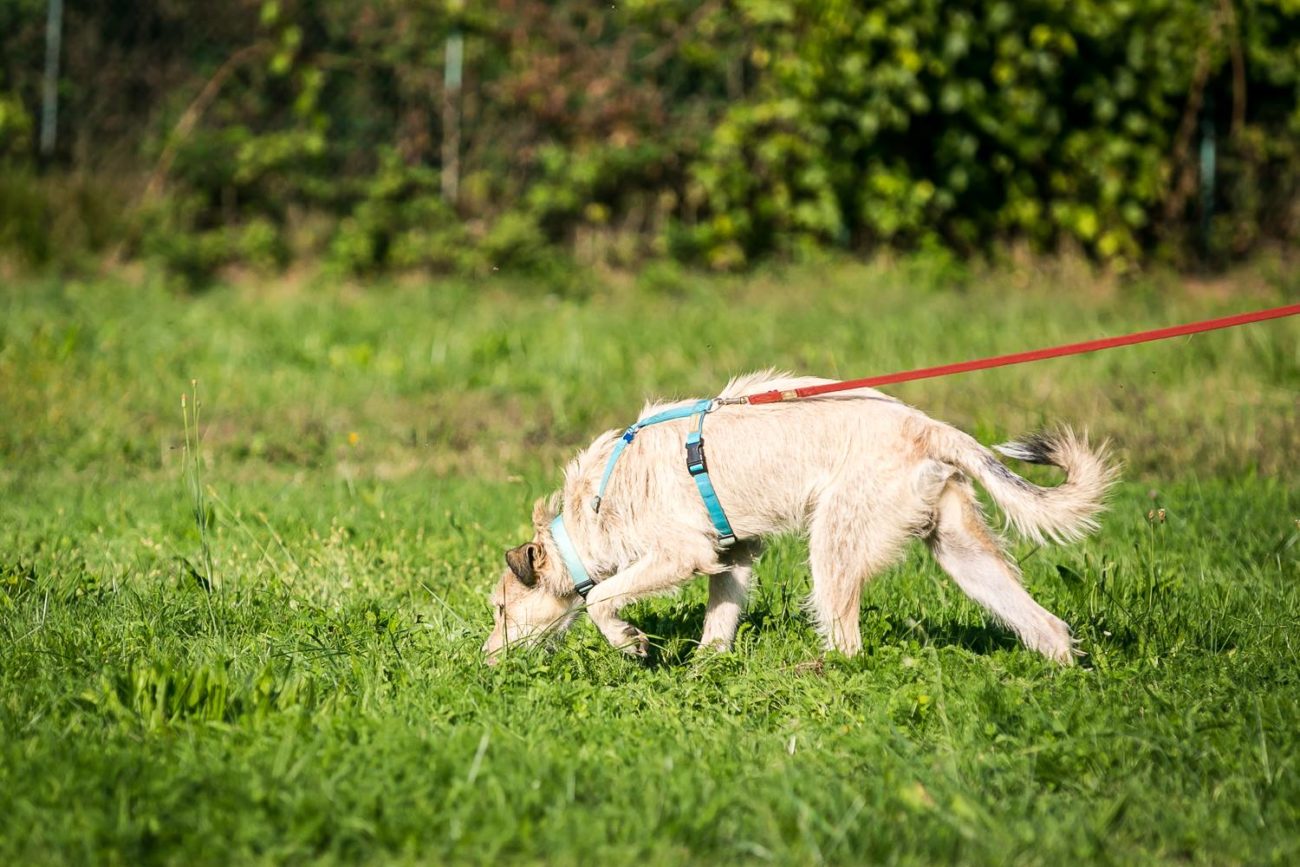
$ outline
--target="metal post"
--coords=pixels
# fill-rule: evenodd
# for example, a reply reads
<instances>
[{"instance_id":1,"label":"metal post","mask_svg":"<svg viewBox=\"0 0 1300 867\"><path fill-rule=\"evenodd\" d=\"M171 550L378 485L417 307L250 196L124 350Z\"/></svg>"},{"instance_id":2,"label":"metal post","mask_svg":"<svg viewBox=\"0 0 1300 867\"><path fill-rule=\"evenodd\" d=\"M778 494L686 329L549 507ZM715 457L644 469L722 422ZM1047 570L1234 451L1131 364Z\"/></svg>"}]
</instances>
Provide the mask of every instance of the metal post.
<instances>
[{"instance_id":1,"label":"metal post","mask_svg":"<svg viewBox=\"0 0 1300 867\"><path fill-rule=\"evenodd\" d=\"M1201 224L1200 228L1202 251L1208 253L1211 239L1212 221L1215 205L1216 165L1217 152L1213 112L1214 108L1213 92L1207 92L1201 115L1200 172Z\"/></svg>"},{"instance_id":2,"label":"metal post","mask_svg":"<svg viewBox=\"0 0 1300 867\"><path fill-rule=\"evenodd\" d=\"M48 160L53 154L56 142L59 58L61 49L61 39L63 8L63 0L49 0L48 5L46 37L46 52L43 85L43 99L39 150L41 158Z\"/></svg>"},{"instance_id":3,"label":"metal post","mask_svg":"<svg viewBox=\"0 0 1300 867\"><path fill-rule=\"evenodd\" d=\"M462 81L463 53L463 36L457 29L449 35L446 43L442 114L443 131L441 153L441 190L444 200L454 206L458 198L459 174L460 124L459 100Z\"/></svg>"}]
</instances>

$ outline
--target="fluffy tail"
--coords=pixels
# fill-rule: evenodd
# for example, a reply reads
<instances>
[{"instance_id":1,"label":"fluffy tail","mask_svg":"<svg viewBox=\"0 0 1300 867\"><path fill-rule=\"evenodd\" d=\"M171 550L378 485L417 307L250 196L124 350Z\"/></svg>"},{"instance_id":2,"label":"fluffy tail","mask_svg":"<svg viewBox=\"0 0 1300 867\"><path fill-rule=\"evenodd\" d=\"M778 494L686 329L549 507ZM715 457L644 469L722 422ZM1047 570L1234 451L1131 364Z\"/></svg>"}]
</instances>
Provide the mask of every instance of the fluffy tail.
<instances>
[{"instance_id":1,"label":"fluffy tail","mask_svg":"<svg viewBox=\"0 0 1300 867\"><path fill-rule=\"evenodd\" d=\"M1074 541L1097 529L1096 517L1104 506L1104 497L1118 476L1118 467L1111 461L1105 444L1095 449L1067 428L1033 435L994 448L1003 455L1021 461L1058 467L1065 471L1067 479L1061 484L1051 488L1040 487L1015 474L989 450L964 433L950 428L948 436L938 438L938 457L956 465L980 482L1019 533L1034 541Z\"/></svg>"}]
</instances>

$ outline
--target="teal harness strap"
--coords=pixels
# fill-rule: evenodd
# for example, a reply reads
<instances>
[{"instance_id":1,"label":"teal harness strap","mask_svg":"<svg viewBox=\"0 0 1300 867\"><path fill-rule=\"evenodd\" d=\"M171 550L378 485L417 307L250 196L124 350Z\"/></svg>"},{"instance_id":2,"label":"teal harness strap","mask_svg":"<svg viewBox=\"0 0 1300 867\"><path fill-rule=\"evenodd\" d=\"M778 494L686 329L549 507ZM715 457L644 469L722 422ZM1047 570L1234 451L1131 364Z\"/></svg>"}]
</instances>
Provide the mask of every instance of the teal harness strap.
<instances>
[{"instance_id":1,"label":"teal harness strap","mask_svg":"<svg viewBox=\"0 0 1300 867\"><path fill-rule=\"evenodd\" d=\"M700 412L694 417L698 419L696 428L689 433L685 442L687 465L688 470L696 484L711 521L718 534L718 546L724 548L731 547L736 541L735 534L718 499L707 470L702 432L707 412Z\"/></svg>"},{"instance_id":2,"label":"teal harness strap","mask_svg":"<svg viewBox=\"0 0 1300 867\"><path fill-rule=\"evenodd\" d=\"M563 515L557 515L550 524L551 533L567 570L578 594L585 598L587 594L596 583L590 576L576 551L563 520Z\"/></svg>"},{"instance_id":3,"label":"teal harness strap","mask_svg":"<svg viewBox=\"0 0 1300 867\"><path fill-rule=\"evenodd\" d=\"M655 424L708 412L714 407L714 400L699 400L691 405L669 409L642 419L626 429L620 438L615 444L602 475L597 493L591 503L593 510L598 511L602 502L606 488L619 457L641 429Z\"/></svg>"},{"instance_id":4,"label":"teal harness strap","mask_svg":"<svg viewBox=\"0 0 1300 867\"><path fill-rule=\"evenodd\" d=\"M712 523L718 534L718 546L725 548L735 543L736 537L718 498L708 473L704 454L702 434L705 416L719 405L719 401L705 399L683 406L669 409L642 419L626 429L614 446L604 469L596 495L591 502L593 510L599 511L608 484L619 458L641 429L660 423L687 417L691 417L696 426L688 435L685 443L688 471L694 480ZM569 559L564 546L568 543L568 551L573 551L565 533L563 542L559 541L564 528L558 517L551 528L568 566ZM574 554L577 570L570 565L570 573L578 584L577 574L587 574ZM554 532L557 525L561 532Z\"/></svg>"},{"instance_id":5,"label":"teal harness strap","mask_svg":"<svg viewBox=\"0 0 1300 867\"><path fill-rule=\"evenodd\" d=\"M591 502L593 510L598 512L608 483L618 459L626 448L632 441L639 430L637 424L629 427L615 444L604 470L600 481L597 494L593 498Z\"/></svg>"}]
</instances>

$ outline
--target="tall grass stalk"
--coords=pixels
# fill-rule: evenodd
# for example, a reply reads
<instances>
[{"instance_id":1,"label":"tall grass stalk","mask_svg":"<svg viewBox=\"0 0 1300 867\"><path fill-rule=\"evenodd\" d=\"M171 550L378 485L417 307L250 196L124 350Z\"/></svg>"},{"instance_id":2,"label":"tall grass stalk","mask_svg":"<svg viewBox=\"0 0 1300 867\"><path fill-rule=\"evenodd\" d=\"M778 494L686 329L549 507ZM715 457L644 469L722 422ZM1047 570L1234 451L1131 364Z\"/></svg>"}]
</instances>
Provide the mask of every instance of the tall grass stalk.
<instances>
[{"instance_id":1,"label":"tall grass stalk","mask_svg":"<svg viewBox=\"0 0 1300 867\"><path fill-rule=\"evenodd\" d=\"M209 531L212 514L205 495L202 478L203 463L201 454L200 403L197 391L197 380L192 378L190 395L182 394L181 401L185 442L183 460L183 471L193 517L198 531L200 541L202 574L192 569L203 591L210 623L214 633L218 630L211 597L215 589L213 564Z\"/></svg>"}]
</instances>

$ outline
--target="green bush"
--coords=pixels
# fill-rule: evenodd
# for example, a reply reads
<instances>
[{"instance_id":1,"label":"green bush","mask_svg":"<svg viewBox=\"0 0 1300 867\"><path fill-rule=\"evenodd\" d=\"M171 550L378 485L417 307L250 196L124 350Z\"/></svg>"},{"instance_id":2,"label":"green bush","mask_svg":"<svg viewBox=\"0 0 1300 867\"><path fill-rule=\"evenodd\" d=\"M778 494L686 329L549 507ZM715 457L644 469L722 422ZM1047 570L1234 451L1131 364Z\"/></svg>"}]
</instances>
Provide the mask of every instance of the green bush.
<instances>
[{"instance_id":1,"label":"green bush","mask_svg":"<svg viewBox=\"0 0 1300 867\"><path fill-rule=\"evenodd\" d=\"M122 213L123 192L99 176L59 175L40 176L21 163L10 163L7 167L0 163L0 251L30 266L75 268L87 263L89 257L104 252L123 240L127 225Z\"/></svg>"},{"instance_id":2,"label":"green bush","mask_svg":"<svg viewBox=\"0 0 1300 867\"><path fill-rule=\"evenodd\" d=\"M357 185L352 212L341 221L330 244L328 260L331 265L346 272L359 273L393 267L405 269L418 267L439 271L458 270L467 244L464 228L455 214L440 198L438 172L423 166L407 166L391 148L381 152L378 168L372 177Z\"/></svg>"},{"instance_id":3,"label":"green bush","mask_svg":"<svg viewBox=\"0 0 1300 867\"><path fill-rule=\"evenodd\" d=\"M565 247L620 266L651 252L720 269L741 268L768 254L802 259L817 250L944 247L962 256L1008 240L1049 251L1064 245L1121 265L1149 256L1230 258L1300 233L1300 8L1294 0L1149 0L949 0L824 0L635 0L610 7L585 0L519 0L421 6L271 2L233 14L144 3L130 15L151 20L172 42L114 28L117 7L72 17L87 46L67 58L63 149L54 163L82 175L108 174L134 158L143 176L156 166L168 194L140 221L136 246L194 278L237 260L271 268L294 257L321 257L332 270L355 274L409 268L480 273L495 266L541 274ZM0 100L0 158L21 166L30 153L41 43L33 6L0 2L0 47L13 59ZM63 206L26 186L0 206L0 239L47 257L37 236ZM442 182L448 107L459 117L458 197L449 203ZM446 41L456 31L464 37L462 89L452 105L443 105Z\"/></svg>"},{"instance_id":4,"label":"green bush","mask_svg":"<svg viewBox=\"0 0 1300 867\"><path fill-rule=\"evenodd\" d=\"M11 160L26 153L31 143L32 119L17 94L7 93L0 89L0 161Z\"/></svg>"},{"instance_id":5,"label":"green bush","mask_svg":"<svg viewBox=\"0 0 1300 867\"><path fill-rule=\"evenodd\" d=\"M18 172L0 172L0 250L5 250L30 264L43 264L50 259L53 240L50 230L50 219L48 198L31 176Z\"/></svg>"},{"instance_id":6,"label":"green bush","mask_svg":"<svg viewBox=\"0 0 1300 867\"><path fill-rule=\"evenodd\" d=\"M958 250L974 249L996 238L1023 237L1047 249L1067 239L1105 259L1131 259L1154 242L1176 175L1195 152L1179 134L1187 101L1231 91L1223 77L1235 39L1251 46L1252 123L1224 138L1222 218L1236 228L1239 250L1270 231L1292 232L1263 201L1259 177L1284 178L1281 201L1294 201L1296 98L1300 75L1300 7L1282 2L1252 5L1244 30L1186 0L1159 0L1143 4L1049 0L941 3L896 0L875 4L792 1L740 4L757 39L749 59L760 75L752 97L728 108L691 171L708 216L693 227L694 240L713 264L730 265L810 240L822 244L912 244L934 234ZM1230 98L1209 109L1217 126L1233 111ZM1290 106L1290 117L1269 117L1280 106Z\"/></svg>"}]
</instances>

